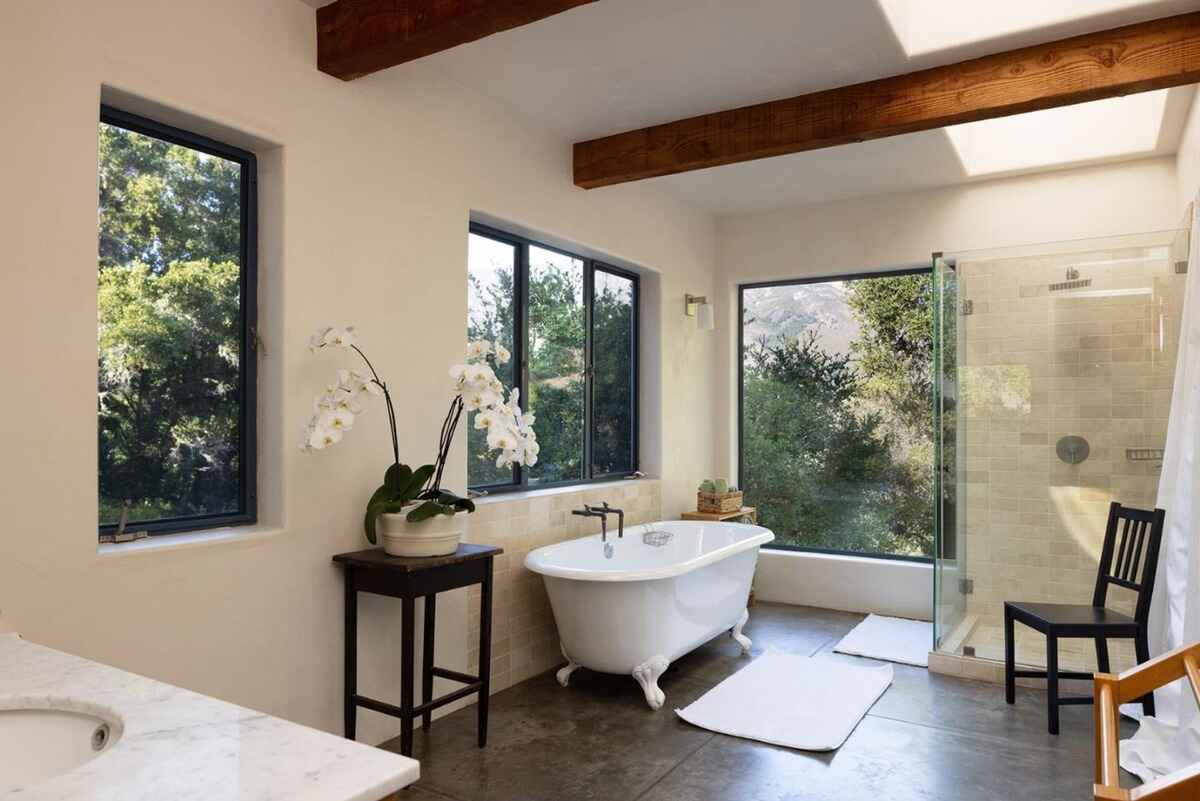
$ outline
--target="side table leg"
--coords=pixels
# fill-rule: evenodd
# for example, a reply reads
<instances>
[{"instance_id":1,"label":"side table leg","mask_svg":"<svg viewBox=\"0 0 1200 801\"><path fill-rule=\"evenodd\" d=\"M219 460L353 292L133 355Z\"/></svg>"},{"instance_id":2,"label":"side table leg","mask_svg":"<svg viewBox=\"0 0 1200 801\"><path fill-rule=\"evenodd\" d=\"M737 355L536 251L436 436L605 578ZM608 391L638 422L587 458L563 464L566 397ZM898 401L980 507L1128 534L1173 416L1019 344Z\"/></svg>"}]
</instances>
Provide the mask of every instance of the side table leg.
<instances>
[{"instance_id":1,"label":"side table leg","mask_svg":"<svg viewBox=\"0 0 1200 801\"><path fill-rule=\"evenodd\" d=\"M432 701L433 683L432 671L434 664L436 618L436 593L425 596L424 608L423 635L422 699L423 704ZM423 730L428 731L431 726L432 716L432 711L428 711L423 714L422 721Z\"/></svg>"},{"instance_id":2,"label":"side table leg","mask_svg":"<svg viewBox=\"0 0 1200 801\"><path fill-rule=\"evenodd\" d=\"M345 571L344 622L344 734L347 739L355 740L356 734L356 705L355 701L357 665L357 592L354 588L354 584L351 567L347 566Z\"/></svg>"},{"instance_id":3,"label":"side table leg","mask_svg":"<svg viewBox=\"0 0 1200 801\"><path fill-rule=\"evenodd\" d=\"M411 597L404 597L402 601L402 626L401 705L401 754L412 757L413 745L413 691L415 619L415 600Z\"/></svg>"},{"instance_id":4,"label":"side table leg","mask_svg":"<svg viewBox=\"0 0 1200 801\"><path fill-rule=\"evenodd\" d=\"M479 673L481 686L477 705L478 709L478 748L486 747L488 719L488 709L490 690L492 623L492 597L493 559L488 557L486 569L481 586L481 604L479 656Z\"/></svg>"}]
</instances>

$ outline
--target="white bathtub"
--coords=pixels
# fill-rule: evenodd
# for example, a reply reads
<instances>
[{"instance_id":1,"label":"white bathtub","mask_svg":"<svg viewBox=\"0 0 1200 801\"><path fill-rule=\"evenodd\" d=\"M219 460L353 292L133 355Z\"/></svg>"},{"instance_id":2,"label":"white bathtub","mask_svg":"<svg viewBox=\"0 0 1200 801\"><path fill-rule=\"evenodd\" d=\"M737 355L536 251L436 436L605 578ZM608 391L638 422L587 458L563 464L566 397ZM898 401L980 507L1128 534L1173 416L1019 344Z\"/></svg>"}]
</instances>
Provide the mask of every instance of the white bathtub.
<instances>
[{"instance_id":1,"label":"white bathtub","mask_svg":"<svg viewBox=\"0 0 1200 801\"><path fill-rule=\"evenodd\" d=\"M601 672L632 675L642 687L650 708L659 709L666 698L656 682L672 661L730 629L745 653L751 642L740 632L748 618L747 601L760 546L775 539L771 530L746 524L675 521L631 526L620 539L610 531L607 550L598 535L542 547L528 554L524 565L544 577L567 664L558 674L559 682L565 687L572 672L581 666Z\"/></svg>"}]
</instances>

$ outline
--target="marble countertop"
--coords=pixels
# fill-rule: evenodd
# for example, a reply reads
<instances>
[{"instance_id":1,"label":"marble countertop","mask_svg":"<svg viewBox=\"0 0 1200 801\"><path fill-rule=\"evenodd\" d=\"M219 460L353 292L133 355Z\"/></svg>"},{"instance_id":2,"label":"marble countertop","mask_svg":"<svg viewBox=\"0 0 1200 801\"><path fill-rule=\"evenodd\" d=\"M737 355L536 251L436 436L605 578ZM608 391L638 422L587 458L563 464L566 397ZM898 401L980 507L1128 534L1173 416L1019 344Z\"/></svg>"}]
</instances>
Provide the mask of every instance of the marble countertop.
<instances>
[{"instance_id":1,"label":"marble countertop","mask_svg":"<svg viewBox=\"0 0 1200 801\"><path fill-rule=\"evenodd\" d=\"M0 710L50 707L87 713L107 719L121 735L102 754L72 771L1 797L28 801L62 801L84 799L135 801L256 801L267 798L294 801L380 801L420 777L417 761L26 641L13 634L0 634Z\"/></svg>"}]
</instances>

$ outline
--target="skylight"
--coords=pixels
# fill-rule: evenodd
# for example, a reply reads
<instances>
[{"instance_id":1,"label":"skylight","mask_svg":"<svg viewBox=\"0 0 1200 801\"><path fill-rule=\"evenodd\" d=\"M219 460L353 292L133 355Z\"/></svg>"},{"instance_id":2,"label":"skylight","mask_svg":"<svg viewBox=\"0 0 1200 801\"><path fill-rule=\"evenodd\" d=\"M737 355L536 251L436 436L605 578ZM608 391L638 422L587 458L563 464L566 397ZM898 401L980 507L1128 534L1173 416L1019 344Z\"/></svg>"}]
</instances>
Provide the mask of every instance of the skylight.
<instances>
[{"instance_id":1,"label":"skylight","mask_svg":"<svg viewBox=\"0 0 1200 801\"><path fill-rule=\"evenodd\" d=\"M968 176L977 176L1016 172L1052 166L1063 166L1152 153L1157 148L1168 92L1160 90L954 126L945 129Z\"/></svg>"},{"instance_id":2,"label":"skylight","mask_svg":"<svg viewBox=\"0 0 1200 801\"><path fill-rule=\"evenodd\" d=\"M969 0L877 0L902 46L910 57L1035 29L1047 28L1076 20L1125 11L1153 4L1150 0L1005 0L1001 2L973 2Z\"/></svg>"}]
</instances>

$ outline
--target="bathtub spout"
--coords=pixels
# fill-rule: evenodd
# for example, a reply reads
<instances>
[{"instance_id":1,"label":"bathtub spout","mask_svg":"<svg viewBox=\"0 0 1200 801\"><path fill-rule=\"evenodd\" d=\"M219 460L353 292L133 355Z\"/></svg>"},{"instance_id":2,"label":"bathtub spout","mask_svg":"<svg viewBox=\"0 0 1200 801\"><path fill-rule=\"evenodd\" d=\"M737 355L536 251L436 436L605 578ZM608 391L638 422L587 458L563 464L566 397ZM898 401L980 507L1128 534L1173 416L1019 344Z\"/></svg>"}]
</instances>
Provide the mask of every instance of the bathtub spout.
<instances>
[{"instance_id":1,"label":"bathtub spout","mask_svg":"<svg viewBox=\"0 0 1200 801\"><path fill-rule=\"evenodd\" d=\"M617 508L610 508L607 502L604 502L602 509L608 514L616 514L618 517L618 537L619 539L623 538L624 520L624 510Z\"/></svg>"},{"instance_id":2,"label":"bathtub spout","mask_svg":"<svg viewBox=\"0 0 1200 801\"><path fill-rule=\"evenodd\" d=\"M571 514L576 516L587 517L595 517L600 519L602 542L607 543L607 515L603 512L585 504L583 508L578 510L572 510Z\"/></svg>"},{"instance_id":3,"label":"bathtub spout","mask_svg":"<svg viewBox=\"0 0 1200 801\"><path fill-rule=\"evenodd\" d=\"M583 517L595 517L600 519L602 531L602 541L606 543L608 530L607 523L607 516L615 513L618 517L618 539L623 538L624 520L624 513L622 509L610 507L607 501L598 507L585 504L583 508L578 510L572 510L571 514Z\"/></svg>"}]
</instances>

